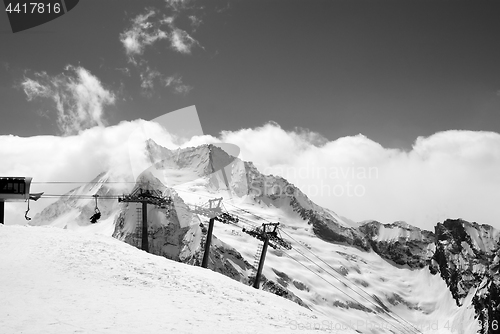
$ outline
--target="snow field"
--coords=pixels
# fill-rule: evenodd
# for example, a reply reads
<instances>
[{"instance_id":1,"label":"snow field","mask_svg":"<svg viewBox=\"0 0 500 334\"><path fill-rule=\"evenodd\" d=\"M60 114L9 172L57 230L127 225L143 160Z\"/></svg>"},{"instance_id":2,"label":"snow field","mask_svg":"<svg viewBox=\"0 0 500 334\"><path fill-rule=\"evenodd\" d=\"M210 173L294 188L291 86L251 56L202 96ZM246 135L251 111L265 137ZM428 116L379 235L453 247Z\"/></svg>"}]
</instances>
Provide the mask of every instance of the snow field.
<instances>
[{"instance_id":1,"label":"snow field","mask_svg":"<svg viewBox=\"0 0 500 334\"><path fill-rule=\"evenodd\" d=\"M301 323L300 333L319 332L308 328L307 324L326 322L328 318L317 315L294 303L274 295L245 286L224 276L205 269L174 262L161 257L151 255L112 238L95 234L83 233L52 227L0 226L0 295L2 299L0 306L0 327L3 333L226 333L292 333Z\"/></svg>"}]
</instances>

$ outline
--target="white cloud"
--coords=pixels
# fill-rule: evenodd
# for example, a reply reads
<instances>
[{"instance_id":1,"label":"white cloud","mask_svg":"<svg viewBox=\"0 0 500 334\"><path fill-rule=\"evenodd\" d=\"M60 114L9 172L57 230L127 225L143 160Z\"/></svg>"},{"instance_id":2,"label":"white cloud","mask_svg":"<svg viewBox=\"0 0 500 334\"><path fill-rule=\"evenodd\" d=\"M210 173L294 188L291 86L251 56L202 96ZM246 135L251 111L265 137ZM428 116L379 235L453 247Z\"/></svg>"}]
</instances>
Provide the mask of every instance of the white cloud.
<instances>
[{"instance_id":1,"label":"white cloud","mask_svg":"<svg viewBox=\"0 0 500 334\"><path fill-rule=\"evenodd\" d=\"M21 84L22 87L24 91L27 96L28 101L30 101L37 97L49 97L52 93L50 87L42 85L37 81L33 80L29 78L25 78Z\"/></svg>"},{"instance_id":2,"label":"white cloud","mask_svg":"<svg viewBox=\"0 0 500 334\"><path fill-rule=\"evenodd\" d=\"M127 67L124 67L120 68L116 68L116 70L124 74L125 75L130 77L131 73L130 75L130 69Z\"/></svg>"},{"instance_id":3,"label":"white cloud","mask_svg":"<svg viewBox=\"0 0 500 334\"><path fill-rule=\"evenodd\" d=\"M179 84L181 85L176 85L174 89L175 93L179 94L184 95L188 94L193 88L193 87L189 85Z\"/></svg>"},{"instance_id":4,"label":"white cloud","mask_svg":"<svg viewBox=\"0 0 500 334\"><path fill-rule=\"evenodd\" d=\"M410 152L386 148L362 135L341 138L318 145L317 134L304 135L304 131L294 132L285 131L275 124L271 123L262 127L222 133L221 140L240 146L242 159L253 161L259 169L267 174L281 175L299 187L317 203L351 219L359 221L371 219L387 222L401 220L430 229L440 220L461 217L468 220L491 224L500 228L500 207L498 203L500 196L500 134L491 132L455 131L441 132L429 137L419 137Z\"/></svg>"},{"instance_id":5,"label":"white cloud","mask_svg":"<svg viewBox=\"0 0 500 334\"><path fill-rule=\"evenodd\" d=\"M196 40L186 31L177 27L175 23L176 16L161 16L158 12L153 9L147 9L145 13L137 15L131 22L131 26L120 35L120 40L124 47L130 62L136 64L142 62L136 57L143 55L145 48L154 44L162 40L168 40L171 49L183 54L190 54L193 47L200 46L199 42Z\"/></svg>"},{"instance_id":6,"label":"white cloud","mask_svg":"<svg viewBox=\"0 0 500 334\"><path fill-rule=\"evenodd\" d=\"M120 34L120 40L124 47L129 61L138 68L140 75L142 91L147 96L152 96L155 88L155 82L161 81L166 86L172 86L174 93L186 95L191 91L193 87L189 85L183 84L181 79L176 76L168 76L164 75L157 70L151 68L144 54L146 49L163 40L167 42L170 49L176 52L187 55L192 53L192 51L195 47L199 47L203 48L198 41L191 36L188 32L180 28L176 24L176 20L187 6L187 1L167 1L167 6L175 12L171 16L165 15L161 15L159 10L149 8L142 14L140 14L131 20L131 26ZM200 24L201 20L192 15L190 17L193 29Z\"/></svg>"},{"instance_id":7,"label":"white cloud","mask_svg":"<svg viewBox=\"0 0 500 334\"><path fill-rule=\"evenodd\" d=\"M188 17L191 23L192 28L194 32L203 22L200 18L194 15L193 15L188 16Z\"/></svg>"},{"instance_id":8,"label":"white cloud","mask_svg":"<svg viewBox=\"0 0 500 334\"><path fill-rule=\"evenodd\" d=\"M19 137L10 135L6 136L0 136L0 176L32 176L34 182L49 181L82 181L89 182L100 173L107 170L112 166L115 170L117 175L132 175L131 163L140 164L141 159L145 159L142 148L145 142L132 142L127 139L137 130L147 128L147 135L157 142L166 147L176 147L171 136L157 123L139 120L130 122L123 122L116 126L102 127L96 127L82 131L78 134L64 137L50 136ZM6 203L6 223L23 223L27 203ZM42 192L49 194L63 194L78 185L72 184L33 184L31 188L31 193ZM30 203L32 217L50 203L48 199L43 199ZM130 156L130 152L136 156ZM135 149L130 148L135 145Z\"/></svg>"},{"instance_id":9,"label":"white cloud","mask_svg":"<svg viewBox=\"0 0 500 334\"><path fill-rule=\"evenodd\" d=\"M181 76L177 74L169 76L165 76L158 71L147 66L140 73L141 83L141 87L145 96L151 97L153 94L155 85L159 84L164 87L170 87L174 93L179 94L185 95L189 93L193 88L192 86L184 84Z\"/></svg>"},{"instance_id":10,"label":"white cloud","mask_svg":"<svg viewBox=\"0 0 500 334\"><path fill-rule=\"evenodd\" d=\"M140 73L141 81L141 88L143 89L143 93L147 96L151 96L154 88L154 81L162 78L162 74L159 71L150 69L148 65L145 70Z\"/></svg>"},{"instance_id":11,"label":"white cloud","mask_svg":"<svg viewBox=\"0 0 500 334\"><path fill-rule=\"evenodd\" d=\"M115 97L114 93L104 88L98 78L82 67L67 66L64 73L54 76L50 76L45 72L39 72L34 74L34 78L25 77L21 83L21 86L25 93L29 101L38 98L43 98L50 99L54 104L57 117L57 124L62 133L66 135L73 134L96 125L105 126L104 113L104 106L115 104Z\"/></svg>"},{"instance_id":12,"label":"white cloud","mask_svg":"<svg viewBox=\"0 0 500 334\"><path fill-rule=\"evenodd\" d=\"M135 63L134 56L141 55L143 54L145 47L153 44L157 41L163 39L167 39L168 35L165 31L161 30L158 24L154 24L152 19L156 14L154 10L149 9L143 14L137 15L132 21L131 27L120 34L120 39L131 62Z\"/></svg>"},{"instance_id":13,"label":"white cloud","mask_svg":"<svg viewBox=\"0 0 500 334\"><path fill-rule=\"evenodd\" d=\"M177 11L187 8L190 1L191 0L165 0L167 6Z\"/></svg>"},{"instance_id":14,"label":"white cloud","mask_svg":"<svg viewBox=\"0 0 500 334\"><path fill-rule=\"evenodd\" d=\"M166 87L173 87L175 93L184 95L189 93L193 88L192 86L187 85L183 83L182 79L183 78L178 75L172 75L174 76L170 76L163 79L163 82Z\"/></svg>"},{"instance_id":15,"label":"white cloud","mask_svg":"<svg viewBox=\"0 0 500 334\"><path fill-rule=\"evenodd\" d=\"M434 224L447 218L461 218L500 227L500 204L500 133L455 130L437 133L428 137L419 137L410 152L386 148L362 135L345 137L332 141L327 141L318 134L302 129L295 131L285 131L274 122L257 128L223 132L218 139L211 136L197 136L182 146L191 146L222 141L238 145L241 149L240 158L253 162L263 173L283 176L296 185L317 203L353 220L375 219L385 223L401 220L432 230ZM111 165L121 167L125 173L130 167L128 152L137 152L134 163L142 158L139 142L136 150L130 150L129 136L140 126L153 126L147 132L154 140L167 147L175 147L175 138L165 133L161 127L144 121L133 121L110 127L97 127L82 131L78 135L65 137L43 136L25 138L10 136L0 136L0 175L21 175L32 176L39 181L49 180L88 181ZM37 185L32 191L50 191L58 193L69 190ZM35 202L34 213L48 202ZM16 213L21 219L23 212Z\"/></svg>"},{"instance_id":16,"label":"white cloud","mask_svg":"<svg viewBox=\"0 0 500 334\"><path fill-rule=\"evenodd\" d=\"M175 28L171 33L169 38L171 43L171 47L175 50L180 53L187 54L191 54L191 49L195 46L199 43L194 39L185 31L181 29Z\"/></svg>"}]
</instances>

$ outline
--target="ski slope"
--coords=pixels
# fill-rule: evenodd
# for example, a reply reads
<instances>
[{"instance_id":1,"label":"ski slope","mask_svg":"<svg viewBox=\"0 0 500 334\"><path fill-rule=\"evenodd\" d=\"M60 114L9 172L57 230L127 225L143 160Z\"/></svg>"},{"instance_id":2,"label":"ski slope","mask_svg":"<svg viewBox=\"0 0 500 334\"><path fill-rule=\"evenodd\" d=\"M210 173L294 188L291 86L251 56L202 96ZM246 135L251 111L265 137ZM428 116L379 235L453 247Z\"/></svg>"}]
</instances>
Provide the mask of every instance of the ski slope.
<instances>
[{"instance_id":1,"label":"ski slope","mask_svg":"<svg viewBox=\"0 0 500 334\"><path fill-rule=\"evenodd\" d=\"M312 311L299 307L298 313L286 318L280 311L270 317L264 312L244 322L246 310L239 319L253 328L252 332L289 333L294 330L320 329L328 332L391 333L446 333L471 334L477 332L478 327L471 301L473 290L462 306L457 306L446 284L439 275L432 275L427 267L420 269L397 266L385 260L372 251L365 251L346 245L327 242L319 238L308 223L293 210L286 195L272 193L267 196L257 196L248 189L259 190L268 181L284 190L288 185L284 179L263 176L253 167L237 160L231 162L224 175L219 172L204 176L210 161L207 147L189 148L183 160L179 154L168 160L169 153L161 154L153 150L157 158L148 180L163 190L163 180L178 193L184 202L193 205L206 203L208 199L223 197L225 209L240 218L240 223L227 225L217 222L214 227L214 236L237 251L251 264L260 242L242 231L242 227L251 228L269 221L280 223L283 238L289 240L294 248L290 251L268 250L263 273L266 278L280 284L302 300ZM91 195L97 190L104 194L121 194L112 184L104 184L100 181L74 190L83 198L63 198L33 221L66 229L64 237L80 236L83 240L105 240L112 235L120 207L115 199L99 200L101 211L109 213L95 225L80 224L77 218L88 217L94 205ZM295 196L304 209L311 209L347 228L353 224L332 212L317 206L298 191ZM146 256L131 267L123 267L123 277L137 274L136 267L150 275L149 258L156 258L124 245L133 254L125 257ZM402 237L415 238L404 223L398 223L396 228L384 229L378 235L379 240L394 241ZM189 272L225 280L225 285L248 291L248 286L199 268L188 268ZM138 224L134 206L126 217L128 229L132 232ZM150 301L139 295L133 309L140 312L142 305L150 305ZM250 292L272 302L277 296L251 290ZM110 266L117 271L111 260L124 261L121 251L111 257ZM270 330L258 321L259 317L272 320ZM162 258L161 262L177 268L186 267ZM112 250L91 243L93 248L102 247L104 257ZM169 292L175 300L189 298ZM197 229L200 220L187 222ZM225 331L225 327L215 326L213 330ZM215 306L203 306L203 309L216 310ZM227 310L240 309L240 305L233 305ZM194 308L200 303L197 299L192 299ZM227 332L238 333L239 328L233 331L229 325ZM221 318L225 324L234 321ZM247 272L239 272L245 277L249 276ZM222 290L214 290L219 297ZM150 219L150 224L155 223L156 219ZM162 220L164 225L169 225L168 221ZM186 332L198 332L192 328ZM247 307L247 298L242 301ZM205 224L207 219L199 217Z\"/></svg>"},{"instance_id":2,"label":"ski slope","mask_svg":"<svg viewBox=\"0 0 500 334\"><path fill-rule=\"evenodd\" d=\"M324 324L334 324L336 320L320 316L292 302L269 293L253 289L222 275L208 270L179 263L146 253L110 237L97 234L83 233L53 227L7 226L0 225L0 327L2 333L179 333L289 333L298 328L300 333L337 332ZM345 329L341 333L356 333Z\"/></svg>"},{"instance_id":3,"label":"ski slope","mask_svg":"<svg viewBox=\"0 0 500 334\"><path fill-rule=\"evenodd\" d=\"M358 330L362 333L464 333L476 333L477 323L474 319L474 311L468 300L461 308L457 306L443 280L437 275L432 275L427 268L416 270L397 267L389 263L373 252L365 252L349 246L327 243L315 236L310 226L285 206L276 207L262 203L257 203L249 198L230 196L223 191L208 190L206 186L207 179L200 179L174 187L187 203L200 204L212 198L226 195L225 206L230 212L253 225L257 226L266 221L280 221L284 238L292 242L294 249L284 253L269 248L263 273L267 278L285 285L293 293L304 301L317 316L322 316L329 320L323 324L317 323L316 327L328 330L338 328ZM242 232L239 226L216 223L214 227L214 236L238 250L247 261L252 263L259 241ZM57 217L50 226L63 228L84 238L92 240L98 235L110 237L114 228L114 218L117 214L113 214L95 224L83 226L74 223L72 217L64 215ZM391 310L390 316L380 312L366 312L365 308L374 309L381 305ZM296 251L299 251L320 265L319 268ZM298 329L297 323L292 321L289 328ZM314 256L315 253L332 268ZM136 218L131 215L130 219L135 224ZM379 303L371 296L377 296Z\"/></svg>"}]
</instances>

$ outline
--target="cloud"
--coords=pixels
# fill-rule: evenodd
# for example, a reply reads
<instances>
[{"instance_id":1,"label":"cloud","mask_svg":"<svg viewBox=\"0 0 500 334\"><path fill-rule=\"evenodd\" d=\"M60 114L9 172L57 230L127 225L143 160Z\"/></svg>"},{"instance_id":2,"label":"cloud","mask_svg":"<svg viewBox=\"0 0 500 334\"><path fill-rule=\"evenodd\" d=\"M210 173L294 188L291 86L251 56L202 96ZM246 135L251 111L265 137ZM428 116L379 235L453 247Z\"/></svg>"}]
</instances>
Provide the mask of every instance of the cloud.
<instances>
[{"instance_id":1,"label":"cloud","mask_svg":"<svg viewBox=\"0 0 500 334\"><path fill-rule=\"evenodd\" d=\"M129 57L129 62L137 63L133 56L142 55L146 46L153 45L156 41L168 38L168 33L160 29L158 22L155 25L150 18L156 16L156 11L150 8L145 13L137 15L131 22L131 27L120 34L120 39L125 49L126 53Z\"/></svg>"},{"instance_id":2,"label":"cloud","mask_svg":"<svg viewBox=\"0 0 500 334\"><path fill-rule=\"evenodd\" d=\"M131 63L137 64L144 60L138 57L143 55L146 48L160 41L164 40L168 42L171 49L182 54L191 54L192 49L196 46L201 46L199 42L192 37L188 32L180 28L176 24L176 20L180 14L175 12L173 16L160 15L159 10L148 8L145 13L140 14L131 20L131 26L120 34L120 40L123 45ZM180 5L173 6L180 11Z\"/></svg>"},{"instance_id":3,"label":"cloud","mask_svg":"<svg viewBox=\"0 0 500 334\"><path fill-rule=\"evenodd\" d=\"M25 76L20 85L27 97L28 102L38 98L49 99L54 105L56 113L56 120L59 128L64 135L76 134L80 131L97 125L100 126L105 126L104 111L104 106L115 104L115 97L114 93L104 88L98 78L82 67L67 66L64 73L52 77L45 72L35 72L32 78Z\"/></svg>"},{"instance_id":4,"label":"cloud","mask_svg":"<svg viewBox=\"0 0 500 334\"><path fill-rule=\"evenodd\" d=\"M195 34L197 30L204 22L202 17L207 17L207 13L220 13L219 7L221 4L217 1L199 5L193 0L165 0L163 8L148 7L131 19L128 25L119 35L119 39L123 46L128 62L137 68L139 74L144 95L149 97L153 95L158 82L164 82L173 75L163 74L160 65L151 64L152 59L148 57L148 49L153 49L158 46L163 46L163 50L169 50L182 55L190 55L198 49L206 50L204 46L196 39ZM180 83L172 86L172 91L177 94L186 95L194 88L188 84ZM224 8L229 8L229 3L223 2ZM122 73L129 75L128 71ZM172 85L162 85L168 87Z\"/></svg>"},{"instance_id":5,"label":"cloud","mask_svg":"<svg viewBox=\"0 0 500 334\"><path fill-rule=\"evenodd\" d=\"M187 16L190 21L191 25L193 29L193 31L197 31L196 30L203 22L200 18L194 15Z\"/></svg>"},{"instance_id":6,"label":"cloud","mask_svg":"<svg viewBox=\"0 0 500 334\"><path fill-rule=\"evenodd\" d=\"M174 28L170 35L171 48L180 53L186 54L190 54L193 47L200 44L196 40L191 37L187 32L181 29Z\"/></svg>"},{"instance_id":7,"label":"cloud","mask_svg":"<svg viewBox=\"0 0 500 334\"><path fill-rule=\"evenodd\" d=\"M192 86L184 84L181 76L177 74L169 76L165 76L158 71L150 68L148 65L146 68L140 72L141 83L141 87L145 96L150 97L153 95L155 85L159 84L164 87L171 87L174 93L184 95L188 94L193 88Z\"/></svg>"},{"instance_id":8,"label":"cloud","mask_svg":"<svg viewBox=\"0 0 500 334\"><path fill-rule=\"evenodd\" d=\"M273 122L254 129L244 129L234 132L222 132L220 140L235 144L241 148L241 158L254 162L259 169L267 174L281 175L296 185L317 203L353 220L360 221L374 219L385 223L400 220L430 229L438 222L448 218L460 218L490 224L500 228L500 207L497 202L500 197L500 133L452 130L438 133L431 136L417 138L410 152L386 148L362 135L345 137L332 141L325 141L321 135L303 129L299 131L285 131Z\"/></svg>"},{"instance_id":9,"label":"cloud","mask_svg":"<svg viewBox=\"0 0 500 334\"><path fill-rule=\"evenodd\" d=\"M455 130L440 132L428 137L417 137L411 151L407 152L395 149L389 149L360 134L329 141L317 133L304 129L286 131L275 123L269 123L261 127L222 132L218 138L211 136L196 136L182 146L194 146L206 143L226 142L234 144L241 148L240 159L253 162L262 173L283 176L298 187L317 203L355 221L374 219L385 223L400 220L431 230L435 224L448 218L461 218L500 227L500 207L497 202L500 197L500 134L492 132L480 132ZM129 151L138 153L132 161L139 163L143 157L140 142L134 150L127 138L140 127L150 127L146 133L161 145L171 148L176 148L176 139L156 124L144 121L134 121L108 127L97 127L81 131L76 135L64 137L44 136L25 138L10 136L0 136L0 175L20 175L33 176L37 180L89 181L109 166L119 166L124 174L130 171ZM63 189L38 185L31 191L67 191L71 187ZM34 202L34 213L48 203ZM23 213L20 209L16 214L22 219Z\"/></svg>"},{"instance_id":10,"label":"cloud","mask_svg":"<svg viewBox=\"0 0 500 334\"><path fill-rule=\"evenodd\" d=\"M187 95L193 88L193 87L189 85L179 84L181 85L176 85L174 89L175 93L182 95Z\"/></svg>"},{"instance_id":11,"label":"cloud","mask_svg":"<svg viewBox=\"0 0 500 334\"><path fill-rule=\"evenodd\" d=\"M143 91L146 96L151 96L152 92L154 88L154 82L158 79L162 78L162 74L159 71L150 69L148 65L145 70L140 73L141 83L141 87Z\"/></svg>"},{"instance_id":12,"label":"cloud","mask_svg":"<svg viewBox=\"0 0 500 334\"><path fill-rule=\"evenodd\" d=\"M130 69L127 67L123 67L121 68L116 68L116 70L120 72L126 76L129 76L129 78L131 74L130 73Z\"/></svg>"},{"instance_id":13,"label":"cloud","mask_svg":"<svg viewBox=\"0 0 500 334\"><path fill-rule=\"evenodd\" d=\"M148 136L163 146L172 148L177 146L172 143L174 139L157 123L139 120L130 122L123 122L115 126L101 127L95 127L84 130L75 135L62 137L56 136L17 137L12 135L0 136L0 176L32 176L34 182L49 181L71 181L76 182L83 181L88 182L95 178L100 172L107 171L112 165L117 176L132 175L131 160L136 164L147 164L143 149L145 142L129 142L128 137L137 130L146 129ZM23 223L27 203L7 203L6 223ZM76 186L75 184L64 185L58 184L32 184L31 193L42 192L49 194L63 194ZM42 199L38 201L30 203L32 216L39 212L47 205L51 203L49 199Z\"/></svg>"},{"instance_id":14,"label":"cloud","mask_svg":"<svg viewBox=\"0 0 500 334\"><path fill-rule=\"evenodd\" d=\"M161 14L160 10L152 8L147 8L144 13L138 15L131 20L131 25L125 31L120 34L120 40L130 63L136 66L139 72L143 94L149 97L153 95L155 87L158 82L162 82L165 87L173 86L173 92L179 94L185 95L189 93L193 87L182 83L182 79L177 75L164 75L156 69L152 68L144 54L146 49L161 41L168 43L168 48L180 54L189 55L195 47L203 48L200 44L191 34L177 26L176 20L183 16L182 11L188 7L188 1L166 1L167 6L170 10L170 15ZM201 20L194 15L190 15L190 20L193 30L201 24Z\"/></svg>"},{"instance_id":15,"label":"cloud","mask_svg":"<svg viewBox=\"0 0 500 334\"><path fill-rule=\"evenodd\" d=\"M193 88L192 86L184 84L181 77L178 75L174 75L166 78L164 78L163 82L166 87L173 87L175 93L185 95L189 93Z\"/></svg>"},{"instance_id":16,"label":"cloud","mask_svg":"<svg viewBox=\"0 0 500 334\"><path fill-rule=\"evenodd\" d=\"M52 92L49 86L45 86L41 84L37 81L27 78L25 78L21 85L22 85L24 91L27 96L28 101L30 101L37 97L50 97L52 93ZM38 72L37 76L42 76L42 74ZM46 73L43 73L43 76L46 76Z\"/></svg>"},{"instance_id":17,"label":"cloud","mask_svg":"<svg viewBox=\"0 0 500 334\"><path fill-rule=\"evenodd\" d=\"M165 0L166 3L168 7L172 8L173 10L178 11L182 10L188 7L188 4L192 1L188 0Z\"/></svg>"}]
</instances>

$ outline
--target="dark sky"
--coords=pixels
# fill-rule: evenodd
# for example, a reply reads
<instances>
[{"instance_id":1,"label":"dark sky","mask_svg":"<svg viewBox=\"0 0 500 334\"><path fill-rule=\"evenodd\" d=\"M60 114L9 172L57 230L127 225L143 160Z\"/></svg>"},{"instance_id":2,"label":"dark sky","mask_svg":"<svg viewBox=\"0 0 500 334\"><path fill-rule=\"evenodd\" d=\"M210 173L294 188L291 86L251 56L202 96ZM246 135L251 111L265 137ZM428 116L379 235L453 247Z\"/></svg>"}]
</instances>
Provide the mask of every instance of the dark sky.
<instances>
[{"instance_id":1,"label":"dark sky","mask_svg":"<svg viewBox=\"0 0 500 334\"><path fill-rule=\"evenodd\" d=\"M29 101L19 85L23 79L43 71L52 76L62 73L66 65L81 66L98 78L104 87L117 95L116 104L104 108L108 125L139 118L152 119L165 113L191 105L196 105L205 134L217 135L220 131L259 126L273 120L288 130L301 127L318 132L331 140L344 136L361 133L387 147L409 149L416 138L451 129L500 131L500 1L433 1L287 0L191 1L185 13L179 14L176 24L187 31L200 44L189 54L178 53L161 40L148 46L141 57L145 64L165 75L176 75L193 88L188 94L179 94L158 85L146 95L141 87L140 69L129 62L119 35L131 27L131 20L151 7L157 13L170 12L164 1L108 0L82 0L71 12L47 24L14 35L10 30L6 13L0 14L0 135L32 136L42 134L61 134L49 110L55 106L42 98ZM203 22L197 27L188 27L187 15L194 15ZM129 68L127 76L120 69Z\"/></svg>"}]
</instances>

